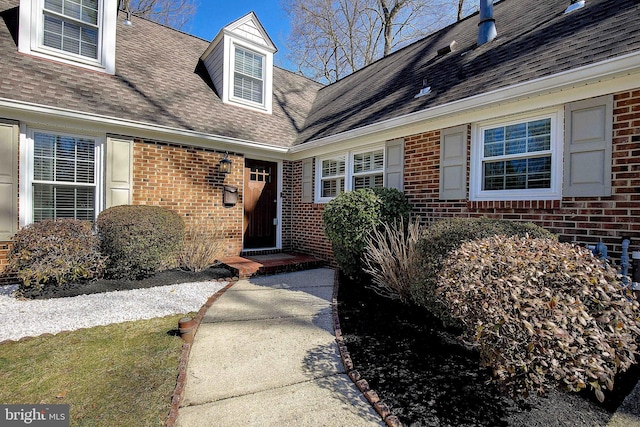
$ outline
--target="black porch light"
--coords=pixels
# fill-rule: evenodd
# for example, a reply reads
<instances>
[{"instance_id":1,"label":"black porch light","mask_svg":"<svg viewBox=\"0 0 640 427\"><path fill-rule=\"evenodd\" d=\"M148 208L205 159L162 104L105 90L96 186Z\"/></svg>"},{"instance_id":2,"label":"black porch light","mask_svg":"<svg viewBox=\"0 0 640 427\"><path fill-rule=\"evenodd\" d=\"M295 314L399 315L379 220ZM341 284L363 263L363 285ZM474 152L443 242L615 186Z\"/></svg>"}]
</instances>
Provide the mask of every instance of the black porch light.
<instances>
[{"instance_id":1,"label":"black porch light","mask_svg":"<svg viewBox=\"0 0 640 427\"><path fill-rule=\"evenodd\" d=\"M220 160L219 165L219 169L220 173L227 174L231 172L232 161L228 158L228 152L225 152L225 153L224 157Z\"/></svg>"}]
</instances>

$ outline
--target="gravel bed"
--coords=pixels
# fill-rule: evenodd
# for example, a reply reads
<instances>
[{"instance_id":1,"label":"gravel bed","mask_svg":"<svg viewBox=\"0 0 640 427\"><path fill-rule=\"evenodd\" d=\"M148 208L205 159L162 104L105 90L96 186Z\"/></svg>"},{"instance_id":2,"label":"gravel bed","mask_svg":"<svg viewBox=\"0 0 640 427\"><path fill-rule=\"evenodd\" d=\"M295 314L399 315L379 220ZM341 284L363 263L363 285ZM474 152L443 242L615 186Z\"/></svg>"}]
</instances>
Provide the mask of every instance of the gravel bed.
<instances>
[{"instance_id":1,"label":"gravel bed","mask_svg":"<svg viewBox=\"0 0 640 427\"><path fill-rule=\"evenodd\" d=\"M59 332L129 321L153 318L198 311L207 299L229 283L207 281L154 287L150 288L119 291L44 300L21 300L8 295L12 289L4 287L0 291L0 342L6 340L17 340L24 337L40 335L46 333L55 334Z\"/></svg>"}]
</instances>

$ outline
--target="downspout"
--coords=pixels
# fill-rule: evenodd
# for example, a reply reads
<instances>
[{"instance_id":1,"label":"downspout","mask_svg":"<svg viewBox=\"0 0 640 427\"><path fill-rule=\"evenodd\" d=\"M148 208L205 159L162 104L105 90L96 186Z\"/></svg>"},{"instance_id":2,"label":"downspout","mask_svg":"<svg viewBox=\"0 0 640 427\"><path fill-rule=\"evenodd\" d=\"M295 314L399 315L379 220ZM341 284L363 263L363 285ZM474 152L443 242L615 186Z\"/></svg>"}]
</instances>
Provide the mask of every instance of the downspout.
<instances>
[{"instance_id":1,"label":"downspout","mask_svg":"<svg viewBox=\"0 0 640 427\"><path fill-rule=\"evenodd\" d=\"M493 14L493 0L480 0L479 4L480 6L479 15L478 34L477 45L480 46L493 40L497 35L497 31L495 25L495 20Z\"/></svg>"}]
</instances>

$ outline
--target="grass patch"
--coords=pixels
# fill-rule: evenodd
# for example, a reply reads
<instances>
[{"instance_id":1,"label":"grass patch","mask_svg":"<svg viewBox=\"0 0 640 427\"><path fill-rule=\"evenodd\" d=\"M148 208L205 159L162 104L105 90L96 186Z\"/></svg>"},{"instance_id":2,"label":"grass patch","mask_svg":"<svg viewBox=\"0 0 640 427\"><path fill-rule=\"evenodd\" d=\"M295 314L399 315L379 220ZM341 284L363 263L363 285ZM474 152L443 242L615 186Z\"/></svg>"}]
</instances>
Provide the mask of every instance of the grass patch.
<instances>
[{"instance_id":1,"label":"grass patch","mask_svg":"<svg viewBox=\"0 0 640 427\"><path fill-rule=\"evenodd\" d=\"M71 426L164 426L170 407L170 401L176 382L178 362L182 346L182 340L170 332L177 328L178 321L183 315L122 323L32 338L16 342L8 342L0 345L0 402L7 404L70 404Z\"/></svg>"}]
</instances>

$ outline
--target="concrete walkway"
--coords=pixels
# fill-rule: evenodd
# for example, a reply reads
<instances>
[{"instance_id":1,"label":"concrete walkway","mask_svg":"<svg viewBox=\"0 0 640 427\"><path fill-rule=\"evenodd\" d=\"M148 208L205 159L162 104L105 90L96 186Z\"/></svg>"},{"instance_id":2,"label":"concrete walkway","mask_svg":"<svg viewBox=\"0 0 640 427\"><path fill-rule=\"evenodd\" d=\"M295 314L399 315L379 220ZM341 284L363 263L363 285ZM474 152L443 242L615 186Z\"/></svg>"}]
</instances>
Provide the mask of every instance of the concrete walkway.
<instances>
[{"instance_id":1,"label":"concrete walkway","mask_svg":"<svg viewBox=\"0 0 640 427\"><path fill-rule=\"evenodd\" d=\"M219 426L223 427L246 426L314 426L385 426L381 419L345 373L335 340L331 307L334 273L330 268L311 270L239 281L223 294L208 310L197 331L189 357L186 383L176 425L180 427Z\"/></svg>"}]
</instances>

